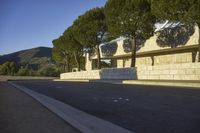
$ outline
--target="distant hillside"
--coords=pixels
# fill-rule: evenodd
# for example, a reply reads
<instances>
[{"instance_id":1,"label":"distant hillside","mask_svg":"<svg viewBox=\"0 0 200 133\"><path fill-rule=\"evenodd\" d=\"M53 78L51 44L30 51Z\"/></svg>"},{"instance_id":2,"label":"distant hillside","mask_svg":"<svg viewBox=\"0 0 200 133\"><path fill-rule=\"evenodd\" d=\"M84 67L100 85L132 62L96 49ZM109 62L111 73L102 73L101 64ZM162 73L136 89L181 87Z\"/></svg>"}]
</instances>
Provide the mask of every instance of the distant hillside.
<instances>
[{"instance_id":1,"label":"distant hillside","mask_svg":"<svg viewBox=\"0 0 200 133\"><path fill-rule=\"evenodd\" d=\"M41 66L48 64L51 64L53 62L51 56L52 58L52 54L51 52L52 48L44 47L36 47L38 48L34 48L20 51L5 55L0 56L0 64L2 64L6 62L7 61L14 62L19 66L24 66L29 65L27 66L34 68L32 69L37 69Z\"/></svg>"}]
</instances>

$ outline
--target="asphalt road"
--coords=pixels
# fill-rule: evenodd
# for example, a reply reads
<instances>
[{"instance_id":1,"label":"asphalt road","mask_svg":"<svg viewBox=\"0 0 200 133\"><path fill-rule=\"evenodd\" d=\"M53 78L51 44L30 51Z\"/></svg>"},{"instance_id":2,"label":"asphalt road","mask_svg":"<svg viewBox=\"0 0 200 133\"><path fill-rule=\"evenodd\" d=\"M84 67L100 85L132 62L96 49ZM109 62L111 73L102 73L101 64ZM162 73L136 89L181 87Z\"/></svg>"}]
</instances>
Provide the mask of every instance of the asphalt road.
<instances>
[{"instance_id":1,"label":"asphalt road","mask_svg":"<svg viewBox=\"0 0 200 133\"><path fill-rule=\"evenodd\" d=\"M131 85L114 84L100 83L89 83L67 82L39 81L16 81L15 83L31 89L35 91L54 98L70 105L83 111L96 116L103 119L111 122L122 127L133 131L137 133L200 133L200 89L185 88L177 87L165 87L153 86Z\"/></svg>"},{"instance_id":2,"label":"asphalt road","mask_svg":"<svg viewBox=\"0 0 200 133\"><path fill-rule=\"evenodd\" d=\"M1 82L0 80L0 133L79 133L81 132L77 130L68 123L67 123L63 120L53 113L36 101L29 96L20 91L12 86L6 82Z\"/></svg>"}]
</instances>

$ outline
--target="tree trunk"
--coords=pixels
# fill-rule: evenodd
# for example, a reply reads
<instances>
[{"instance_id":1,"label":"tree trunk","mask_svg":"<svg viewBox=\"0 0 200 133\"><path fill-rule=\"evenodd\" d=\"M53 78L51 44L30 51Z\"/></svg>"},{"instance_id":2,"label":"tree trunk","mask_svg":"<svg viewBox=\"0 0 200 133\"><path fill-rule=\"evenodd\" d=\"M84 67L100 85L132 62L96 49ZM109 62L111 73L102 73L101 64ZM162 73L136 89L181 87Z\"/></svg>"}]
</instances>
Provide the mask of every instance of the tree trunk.
<instances>
[{"instance_id":1,"label":"tree trunk","mask_svg":"<svg viewBox=\"0 0 200 133\"><path fill-rule=\"evenodd\" d=\"M101 69L101 62L100 51L99 46L98 44L97 51L97 68L100 69Z\"/></svg>"},{"instance_id":2,"label":"tree trunk","mask_svg":"<svg viewBox=\"0 0 200 133\"><path fill-rule=\"evenodd\" d=\"M132 48L131 61L131 67L135 67L136 61L136 44L135 35L133 35L131 42Z\"/></svg>"},{"instance_id":3,"label":"tree trunk","mask_svg":"<svg viewBox=\"0 0 200 133\"><path fill-rule=\"evenodd\" d=\"M65 51L62 51L63 57L63 61L64 65L63 66L64 72L68 72L68 62L67 55Z\"/></svg>"},{"instance_id":4,"label":"tree trunk","mask_svg":"<svg viewBox=\"0 0 200 133\"><path fill-rule=\"evenodd\" d=\"M80 66L79 61L78 61L76 52L75 51L73 52L75 61L78 69L79 72L80 70Z\"/></svg>"},{"instance_id":5,"label":"tree trunk","mask_svg":"<svg viewBox=\"0 0 200 133\"><path fill-rule=\"evenodd\" d=\"M62 55L64 55L63 62L63 67L62 65L63 69L63 72L66 72L66 63L65 54Z\"/></svg>"},{"instance_id":6,"label":"tree trunk","mask_svg":"<svg viewBox=\"0 0 200 133\"><path fill-rule=\"evenodd\" d=\"M68 62L65 56L64 63L64 72L68 72Z\"/></svg>"},{"instance_id":7,"label":"tree trunk","mask_svg":"<svg viewBox=\"0 0 200 133\"><path fill-rule=\"evenodd\" d=\"M68 73L69 71L69 56L67 54L66 59L67 66L66 64L67 68L66 67L67 71Z\"/></svg>"},{"instance_id":8,"label":"tree trunk","mask_svg":"<svg viewBox=\"0 0 200 133\"><path fill-rule=\"evenodd\" d=\"M62 72L65 72L65 64L63 62L62 67Z\"/></svg>"},{"instance_id":9,"label":"tree trunk","mask_svg":"<svg viewBox=\"0 0 200 133\"><path fill-rule=\"evenodd\" d=\"M69 59L68 55L65 55L64 60L64 72L69 72Z\"/></svg>"},{"instance_id":10,"label":"tree trunk","mask_svg":"<svg viewBox=\"0 0 200 133\"><path fill-rule=\"evenodd\" d=\"M198 45L198 53L199 51L198 56L198 62L200 62L200 23L197 24L199 28L199 32Z\"/></svg>"}]
</instances>

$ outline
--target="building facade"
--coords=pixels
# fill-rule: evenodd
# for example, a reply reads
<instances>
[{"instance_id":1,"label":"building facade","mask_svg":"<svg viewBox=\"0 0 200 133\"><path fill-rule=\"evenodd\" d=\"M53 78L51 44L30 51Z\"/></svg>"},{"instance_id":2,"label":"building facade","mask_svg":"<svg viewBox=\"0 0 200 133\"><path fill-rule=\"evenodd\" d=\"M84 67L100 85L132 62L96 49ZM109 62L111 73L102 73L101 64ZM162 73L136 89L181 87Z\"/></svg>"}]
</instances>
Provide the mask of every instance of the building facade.
<instances>
[{"instance_id":1,"label":"building facade","mask_svg":"<svg viewBox=\"0 0 200 133\"><path fill-rule=\"evenodd\" d=\"M154 36L150 37L148 40L144 41L139 40L136 55L136 67L143 66L151 66L162 65L175 64L188 63L197 62L198 52L198 50L199 28L195 25L182 25L177 27L166 29L163 30L155 33ZM130 41L126 38L122 37L107 43L100 45L100 51L101 59L104 60L109 59L112 67L121 68L123 68L130 67L131 63L131 48ZM96 63L97 57L95 53L91 54L87 54L86 61L86 70L91 70L96 69L95 65Z\"/></svg>"}]
</instances>

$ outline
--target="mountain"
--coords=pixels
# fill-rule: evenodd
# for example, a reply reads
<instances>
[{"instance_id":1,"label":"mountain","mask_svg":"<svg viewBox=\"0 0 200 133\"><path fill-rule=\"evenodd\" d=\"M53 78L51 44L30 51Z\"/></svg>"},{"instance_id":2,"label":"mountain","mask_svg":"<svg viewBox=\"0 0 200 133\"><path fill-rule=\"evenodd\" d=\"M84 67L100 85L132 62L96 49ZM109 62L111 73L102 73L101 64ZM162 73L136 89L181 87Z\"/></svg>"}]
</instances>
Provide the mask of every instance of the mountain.
<instances>
[{"instance_id":1,"label":"mountain","mask_svg":"<svg viewBox=\"0 0 200 133\"><path fill-rule=\"evenodd\" d=\"M30 67L34 69L38 69L39 67L47 64L51 64L53 63L52 58L52 52L51 54L52 48L44 47L38 47L36 48L28 49L20 51L5 55L0 56L0 64L2 64L8 61L13 62L18 66L24 66L28 65Z\"/></svg>"}]
</instances>

